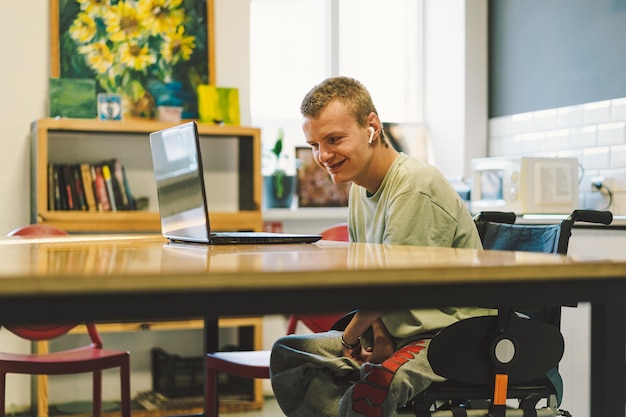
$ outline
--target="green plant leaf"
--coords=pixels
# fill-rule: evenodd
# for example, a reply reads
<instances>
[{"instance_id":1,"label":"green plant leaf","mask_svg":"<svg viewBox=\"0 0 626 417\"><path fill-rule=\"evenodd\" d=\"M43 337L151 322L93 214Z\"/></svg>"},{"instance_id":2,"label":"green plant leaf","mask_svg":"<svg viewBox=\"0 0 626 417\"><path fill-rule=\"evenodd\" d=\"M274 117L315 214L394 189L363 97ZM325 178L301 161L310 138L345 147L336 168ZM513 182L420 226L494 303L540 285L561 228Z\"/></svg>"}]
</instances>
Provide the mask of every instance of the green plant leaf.
<instances>
[{"instance_id":1,"label":"green plant leaf","mask_svg":"<svg viewBox=\"0 0 626 417\"><path fill-rule=\"evenodd\" d=\"M282 152L283 144L283 138L284 134L283 129L279 129L278 136L277 140L272 151L275 155L276 155L277 161L280 156Z\"/></svg>"}]
</instances>

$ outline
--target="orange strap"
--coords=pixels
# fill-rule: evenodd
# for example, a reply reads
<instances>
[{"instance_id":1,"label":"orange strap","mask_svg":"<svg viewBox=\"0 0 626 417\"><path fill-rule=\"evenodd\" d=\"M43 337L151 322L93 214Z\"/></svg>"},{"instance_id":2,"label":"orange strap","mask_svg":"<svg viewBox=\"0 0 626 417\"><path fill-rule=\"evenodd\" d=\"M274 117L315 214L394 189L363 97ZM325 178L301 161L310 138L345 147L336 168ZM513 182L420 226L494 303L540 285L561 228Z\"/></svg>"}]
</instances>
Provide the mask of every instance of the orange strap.
<instances>
[{"instance_id":1,"label":"orange strap","mask_svg":"<svg viewBox=\"0 0 626 417\"><path fill-rule=\"evenodd\" d=\"M493 405L505 405L506 403L507 396L508 378L508 374L495 374L495 383L493 401Z\"/></svg>"}]
</instances>

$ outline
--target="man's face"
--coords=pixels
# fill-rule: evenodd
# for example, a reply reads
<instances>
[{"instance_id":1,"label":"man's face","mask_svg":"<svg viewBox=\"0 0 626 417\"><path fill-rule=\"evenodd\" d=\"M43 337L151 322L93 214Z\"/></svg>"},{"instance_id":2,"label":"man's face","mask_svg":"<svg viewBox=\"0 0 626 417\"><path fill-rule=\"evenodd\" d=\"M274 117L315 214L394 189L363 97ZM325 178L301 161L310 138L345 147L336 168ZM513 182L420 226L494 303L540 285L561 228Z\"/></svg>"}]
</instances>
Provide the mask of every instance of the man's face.
<instances>
[{"instance_id":1,"label":"man's face","mask_svg":"<svg viewBox=\"0 0 626 417\"><path fill-rule=\"evenodd\" d=\"M333 101L324 108L318 118L306 117L303 123L303 129L307 143L311 146L313 157L317 164L329 174L334 183L342 183L352 181L357 184L362 184L362 180L367 173L371 158L370 148L368 143L369 133L366 127L359 126L355 118L348 113L342 103Z\"/></svg>"}]
</instances>

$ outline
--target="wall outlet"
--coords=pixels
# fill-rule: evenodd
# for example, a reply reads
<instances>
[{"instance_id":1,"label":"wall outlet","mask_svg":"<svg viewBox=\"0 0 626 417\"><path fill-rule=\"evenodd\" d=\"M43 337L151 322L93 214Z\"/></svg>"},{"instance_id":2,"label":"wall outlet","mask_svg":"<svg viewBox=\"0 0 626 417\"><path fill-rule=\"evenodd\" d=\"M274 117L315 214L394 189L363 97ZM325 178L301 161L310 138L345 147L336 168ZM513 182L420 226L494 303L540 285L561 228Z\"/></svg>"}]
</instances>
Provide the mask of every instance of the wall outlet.
<instances>
[{"instance_id":1,"label":"wall outlet","mask_svg":"<svg viewBox=\"0 0 626 417\"><path fill-rule=\"evenodd\" d=\"M590 183L592 193L593 192L601 192L604 188L604 191L613 191L612 182L612 178L603 176L596 176L591 178Z\"/></svg>"},{"instance_id":2,"label":"wall outlet","mask_svg":"<svg viewBox=\"0 0 626 417\"><path fill-rule=\"evenodd\" d=\"M595 176L590 179L590 187L592 192L599 192L604 184L605 180L605 176Z\"/></svg>"}]
</instances>

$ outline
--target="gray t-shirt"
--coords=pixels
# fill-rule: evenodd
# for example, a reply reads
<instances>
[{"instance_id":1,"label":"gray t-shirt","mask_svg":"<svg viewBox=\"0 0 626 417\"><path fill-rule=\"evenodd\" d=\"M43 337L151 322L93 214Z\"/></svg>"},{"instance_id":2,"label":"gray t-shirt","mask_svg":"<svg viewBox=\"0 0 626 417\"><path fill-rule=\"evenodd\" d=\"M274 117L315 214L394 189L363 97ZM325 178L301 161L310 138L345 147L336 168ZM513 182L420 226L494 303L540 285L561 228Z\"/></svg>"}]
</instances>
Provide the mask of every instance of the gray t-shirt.
<instances>
[{"instance_id":1,"label":"gray t-shirt","mask_svg":"<svg viewBox=\"0 0 626 417\"><path fill-rule=\"evenodd\" d=\"M376 193L372 196L361 186L353 185L350 192L348 221L351 241L360 242L482 249L481 242L469 210L441 172L437 168L401 153L390 168ZM404 338L441 329L455 322L470 317L494 314L494 310L472 307L446 307L437 309L419 309L407 311L391 311L384 314L382 320L393 337Z\"/></svg>"},{"instance_id":2,"label":"gray t-shirt","mask_svg":"<svg viewBox=\"0 0 626 417\"><path fill-rule=\"evenodd\" d=\"M358 242L400 244L427 246L470 248L481 248L481 242L475 225L468 209L448 181L437 168L401 153L390 168L376 193L371 195L362 187L354 185L350 192L348 221L351 241Z\"/></svg>"}]
</instances>

